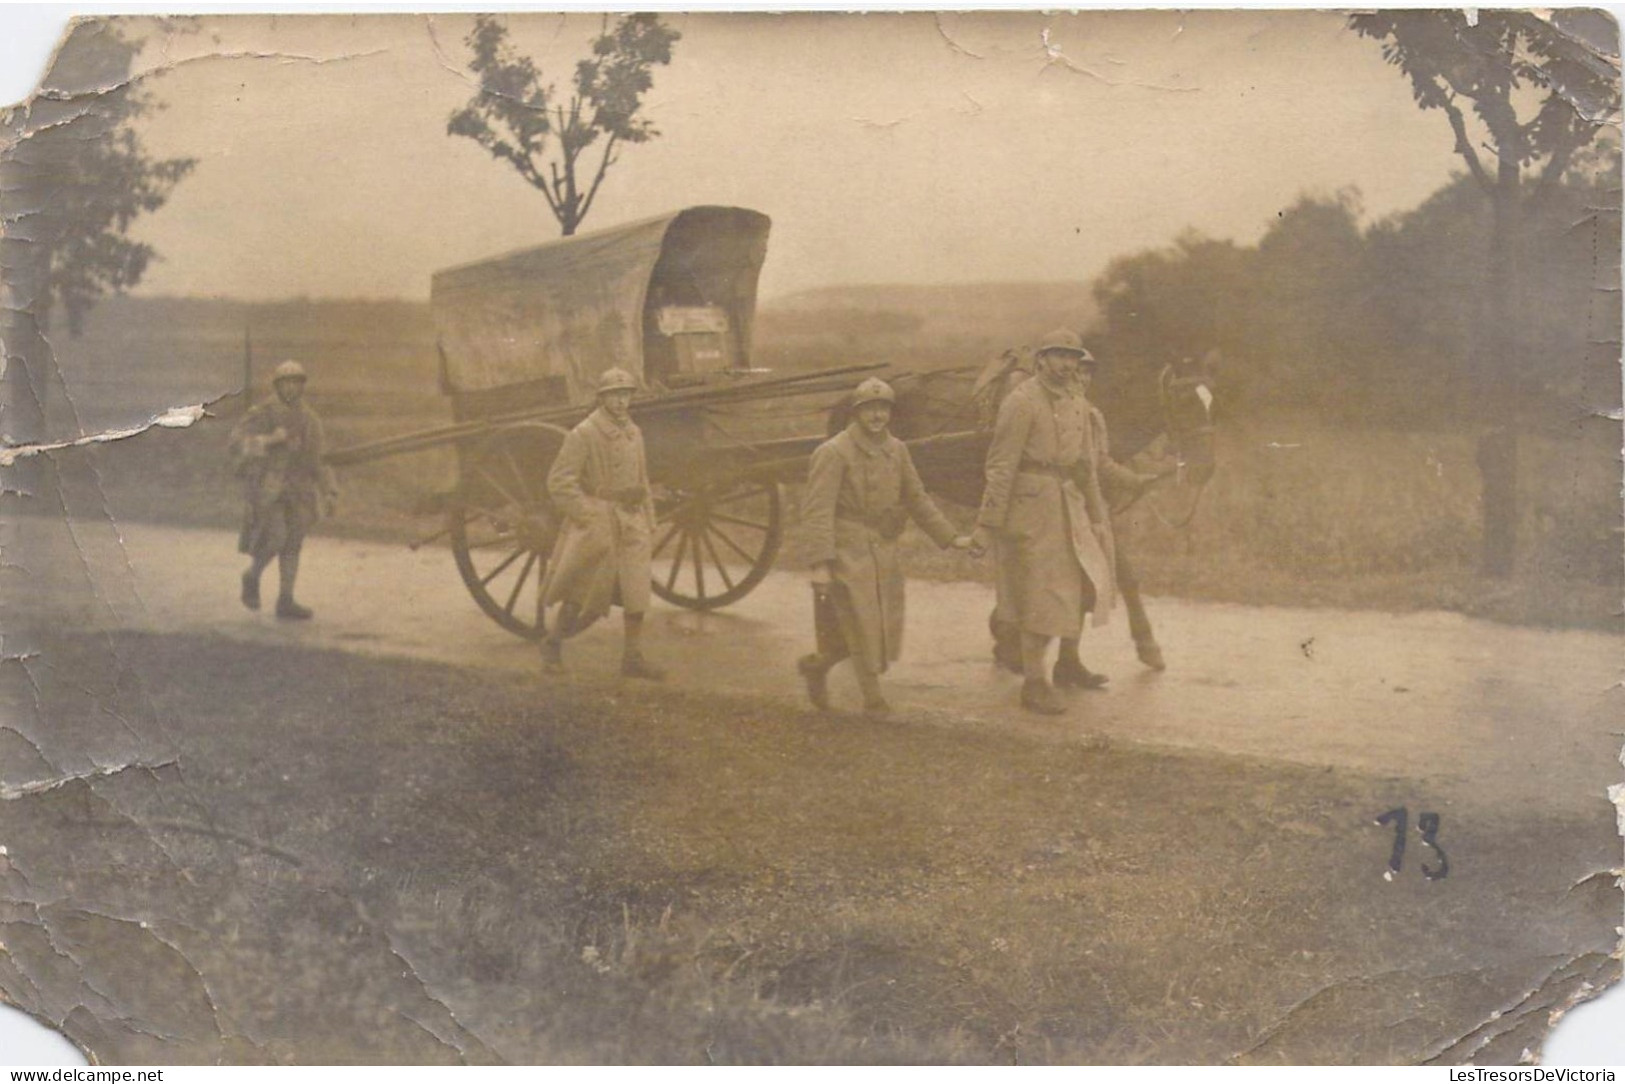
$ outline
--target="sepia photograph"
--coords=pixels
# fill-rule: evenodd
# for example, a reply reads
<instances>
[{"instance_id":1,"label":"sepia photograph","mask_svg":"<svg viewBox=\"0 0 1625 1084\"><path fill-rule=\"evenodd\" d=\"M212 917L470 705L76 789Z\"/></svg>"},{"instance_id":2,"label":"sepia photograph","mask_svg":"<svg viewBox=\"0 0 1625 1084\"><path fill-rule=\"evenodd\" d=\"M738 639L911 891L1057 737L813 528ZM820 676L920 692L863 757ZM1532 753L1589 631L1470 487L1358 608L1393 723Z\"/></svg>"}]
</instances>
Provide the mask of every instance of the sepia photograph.
<instances>
[{"instance_id":1,"label":"sepia photograph","mask_svg":"<svg viewBox=\"0 0 1625 1084\"><path fill-rule=\"evenodd\" d=\"M1620 979L1625 642L1619 24L1602 9L89 15L70 22L35 90L0 116L0 1001L61 1034L94 1065L1511 1065L1539 1063L1553 1025Z\"/></svg>"}]
</instances>

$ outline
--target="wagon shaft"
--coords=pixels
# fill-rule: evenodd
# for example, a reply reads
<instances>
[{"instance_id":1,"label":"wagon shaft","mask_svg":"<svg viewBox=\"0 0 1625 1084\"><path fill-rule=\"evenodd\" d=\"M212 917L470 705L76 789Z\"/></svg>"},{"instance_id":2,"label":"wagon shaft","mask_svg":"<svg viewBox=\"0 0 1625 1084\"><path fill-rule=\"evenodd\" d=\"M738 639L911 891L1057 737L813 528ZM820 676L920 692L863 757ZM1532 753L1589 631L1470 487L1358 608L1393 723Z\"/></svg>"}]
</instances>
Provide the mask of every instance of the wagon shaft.
<instances>
[{"instance_id":1,"label":"wagon shaft","mask_svg":"<svg viewBox=\"0 0 1625 1084\"><path fill-rule=\"evenodd\" d=\"M884 363L871 363L780 377L748 377L729 383L662 393L645 393L634 399L632 409L640 420L668 414L697 414L710 406L804 395L828 395L846 390L852 375L884 369ZM324 461L333 466L344 466L481 439L505 427L530 422L571 425L585 417L591 406L570 405L561 407L538 407L427 429L356 445L327 454Z\"/></svg>"}]
</instances>

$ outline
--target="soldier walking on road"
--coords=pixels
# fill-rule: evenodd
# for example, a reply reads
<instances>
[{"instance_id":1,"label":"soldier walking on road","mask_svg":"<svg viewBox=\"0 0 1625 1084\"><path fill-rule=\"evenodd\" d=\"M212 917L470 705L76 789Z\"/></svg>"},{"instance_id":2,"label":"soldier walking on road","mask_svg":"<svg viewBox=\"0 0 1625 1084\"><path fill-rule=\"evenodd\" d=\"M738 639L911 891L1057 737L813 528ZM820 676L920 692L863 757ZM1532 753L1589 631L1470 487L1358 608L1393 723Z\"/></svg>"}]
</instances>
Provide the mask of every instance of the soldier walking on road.
<instances>
[{"instance_id":1,"label":"soldier walking on road","mask_svg":"<svg viewBox=\"0 0 1625 1084\"><path fill-rule=\"evenodd\" d=\"M324 437L321 419L302 401L308 376L299 361L287 360L277 366L272 377L275 399L250 410L231 432L230 443L238 476L244 480L246 505L238 550L251 556L251 565L242 575L241 600L250 610L260 608L260 576L273 559L278 560L279 590L275 613L281 619L309 619L313 612L295 601L294 592L303 540L310 527L331 511L339 493L331 470L323 464Z\"/></svg>"},{"instance_id":2,"label":"soldier walking on road","mask_svg":"<svg viewBox=\"0 0 1625 1084\"><path fill-rule=\"evenodd\" d=\"M1107 426L1102 412L1087 399L1099 361L1086 352L1080 359L1074 377L1074 391L1085 400L1094 455L1080 459L1075 482L1084 494L1092 515L1096 508L1103 509L1104 539L1107 552L1112 559L1112 570L1119 588L1130 582L1124 556L1118 551L1110 511L1113 502L1125 501L1142 492L1157 480L1155 475L1141 474L1111 458ZM1062 638L1053 673L1054 685L1097 690L1109 682L1106 675L1089 670L1080 659L1080 638ZM1160 669L1160 651L1146 626L1131 628L1139 655L1155 668ZM1130 609L1130 625L1136 626L1135 616L1137 612L1143 623L1144 613ZM1095 482L1091 490L1091 463ZM1098 495L1091 500L1091 491Z\"/></svg>"},{"instance_id":3,"label":"soldier walking on road","mask_svg":"<svg viewBox=\"0 0 1625 1084\"><path fill-rule=\"evenodd\" d=\"M1044 671L1050 639L1078 640L1085 612L1093 612L1100 624L1116 601L1109 514L1099 490L1098 451L1090 408L1074 386L1077 368L1084 359L1093 360L1075 333L1060 329L1046 337L1037 352L1037 375L1008 394L1000 406L986 462L986 486L974 540L979 547L992 542L997 564L997 620L1020 626L1023 681L1021 704L1030 711L1060 715L1065 709Z\"/></svg>"},{"instance_id":4,"label":"soldier walking on road","mask_svg":"<svg viewBox=\"0 0 1625 1084\"><path fill-rule=\"evenodd\" d=\"M585 628L618 603L624 612L624 651L621 671L624 676L659 681L665 673L645 659L641 647L644 618L650 600L651 546L655 517L641 429L629 418L630 401L638 383L629 372L613 367L600 375L596 409L567 435L548 475L548 492L565 520L552 553L542 587L542 607L560 604L551 632L541 646L546 669L561 671L563 640Z\"/></svg>"},{"instance_id":5,"label":"soldier walking on road","mask_svg":"<svg viewBox=\"0 0 1625 1084\"><path fill-rule=\"evenodd\" d=\"M897 541L910 517L941 547L971 548L971 538L959 535L925 491L906 445L888 432L896 394L886 382L871 378L860 383L852 395L853 418L845 430L820 445L812 455L802 512L812 570L818 650L797 663L813 704L828 710L827 673L843 659L852 658L868 716L883 716L891 710L880 690L878 675L900 657L904 618L904 581L897 553Z\"/></svg>"}]
</instances>

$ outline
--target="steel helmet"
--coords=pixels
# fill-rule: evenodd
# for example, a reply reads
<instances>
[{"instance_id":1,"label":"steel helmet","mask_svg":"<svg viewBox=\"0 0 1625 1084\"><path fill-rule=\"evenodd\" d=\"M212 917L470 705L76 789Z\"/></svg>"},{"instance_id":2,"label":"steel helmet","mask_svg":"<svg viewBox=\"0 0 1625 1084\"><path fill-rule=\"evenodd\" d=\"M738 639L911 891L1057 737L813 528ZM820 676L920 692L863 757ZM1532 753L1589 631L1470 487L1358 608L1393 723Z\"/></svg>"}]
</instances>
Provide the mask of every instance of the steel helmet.
<instances>
[{"instance_id":1,"label":"steel helmet","mask_svg":"<svg viewBox=\"0 0 1625 1084\"><path fill-rule=\"evenodd\" d=\"M1070 352L1088 363L1096 360L1083 346L1081 338L1073 331L1062 328L1053 331L1046 335L1034 353L1041 354L1048 352Z\"/></svg>"},{"instance_id":2,"label":"steel helmet","mask_svg":"<svg viewBox=\"0 0 1625 1084\"><path fill-rule=\"evenodd\" d=\"M610 368L600 374L596 391L600 394L614 390L625 390L634 391L638 390L638 384L634 376L625 369L617 368Z\"/></svg>"},{"instance_id":3,"label":"steel helmet","mask_svg":"<svg viewBox=\"0 0 1625 1084\"><path fill-rule=\"evenodd\" d=\"M895 404L896 398L895 393L891 386L880 379L871 377L861 381L853 391L851 404L854 409L869 402L882 401L888 404Z\"/></svg>"},{"instance_id":4,"label":"steel helmet","mask_svg":"<svg viewBox=\"0 0 1625 1084\"><path fill-rule=\"evenodd\" d=\"M282 362L275 367L272 378L272 383L274 384L283 380L299 380L303 381L307 379L307 374L304 368L298 361L289 359Z\"/></svg>"}]
</instances>

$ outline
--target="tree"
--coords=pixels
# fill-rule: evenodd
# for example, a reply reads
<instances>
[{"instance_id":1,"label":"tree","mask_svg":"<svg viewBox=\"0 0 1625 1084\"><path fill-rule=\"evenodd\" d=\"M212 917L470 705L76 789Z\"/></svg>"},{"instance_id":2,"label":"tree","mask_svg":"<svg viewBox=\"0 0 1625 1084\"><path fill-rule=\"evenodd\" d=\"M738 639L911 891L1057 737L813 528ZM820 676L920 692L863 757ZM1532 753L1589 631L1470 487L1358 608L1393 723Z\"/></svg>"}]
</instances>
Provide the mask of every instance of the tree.
<instances>
[{"instance_id":1,"label":"tree","mask_svg":"<svg viewBox=\"0 0 1625 1084\"><path fill-rule=\"evenodd\" d=\"M135 120L160 106L132 72L140 44L107 19L78 21L54 59L41 91L26 103L0 114L0 350L6 359L0 389L0 443L19 446L51 438L46 391L55 380L55 356L46 335L52 310L60 305L73 336L80 332L85 314L103 295L135 286L156 254L151 246L129 238L129 228L141 214L158 210L193 165L192 159L154 160L133 127ZM52 485L41 455L16 460L0 487L6 492L42 494ZM59 435L78 436L76 419Z\"/></svg>"},{"instance_id":2,"label":"tree","mask_svg":"<svg viewBox=\"0 0 1625 1084\"><path fill-rule=\"evenodd\" d=\"M589 211L607 173L625 145L645 143L660 133L641 113L644 95L653 85L653 66L669 64L680 33L664 25L656 14L630 14L605 25L591 46L592 56L577 63L568 100L564 100L533 60L514 51L505 24L494 16L480 15L465 41L474 54L468 68L479 78L479 92L448 119L447 134L473 139L498 160L507 162L525 181L542 192L565 237L573 235ZM595 168L582 159L597 144L601 144ZM557 139L557 155L546 157L551 141Z\"/></svg>"},{"instance_id":3,"label":"tree","mask_svg":"<svg viewBox=\"0 0 1625 1084\"><path fill-rule=\"evenodd\" d=\"M1525 314L1518 272L1527 227L1583 149L1618 115L1620 100L1618 59L1582 37L1587 30L1617 44L1612 24L1600 13L1576 10L1543 17L1528 12L1479 10L1380 11L1350 16L1348 25L1359 34L1382 42L1382 56L1408 76L1419 108L1442 111L1450 123L1455 149L1488 205L1490 218L1478 333L1473 352L1479 394L1489 411L1487 430L1480 439L1479 462L1483 486L1483 572L1495 577L1511 574L1516 554L1518 405L1525 389L1526 344L1520 336ZM1469 110L1480 139L1469 130Z\"/></svg>"},{"instance_id":4,"label":"tree","mask_svg":"<svg viewBox=\"0 0 1625 1084\"><path fill-rule=\"evenodd\" d=\"M46 88L33 100L17 108L3 126L17 138L4 156L23 188L5 193L7 230L32 244L25 264L32 277L33 311L44 329L54 308L61 306L71 335L79 335L86 314L100 297L136 286L157 254L152 245L130 239L129 229L140 214L158 211L195 164L192 158L155 159L148 153L133 124L161 106L140 80L130 78L140 43L106 20L78 24L57 58Z\"/></svg>"},{"instance_id":5,"label":"tree","mask_svg":"<svg viewBox=\"0 0 1625 1084\"><path fill-rule=\"evenodd\" d=\"M1200 357L1215 349L1237 363L1225 380L1230 401L1254 398L1259 368L1250 333L1258 253L1227 240L1214 240L1194 231L1185 231L1171 245L1114 258L1093 285L1092 294L1100 314L1090 337L1098 341L1110 362L1101 374L1102 385L1129 385L1151 379L1162 366L1187 357Z\"/></svg>"}]
</instances>

